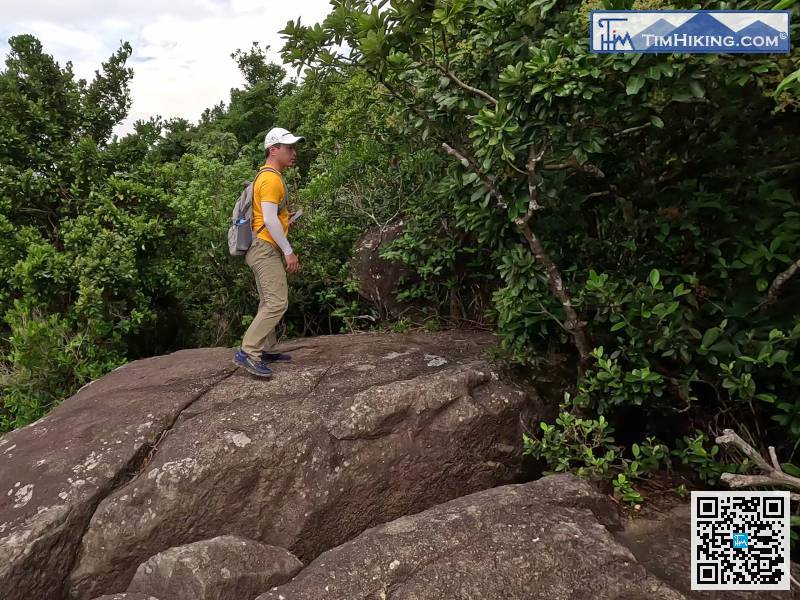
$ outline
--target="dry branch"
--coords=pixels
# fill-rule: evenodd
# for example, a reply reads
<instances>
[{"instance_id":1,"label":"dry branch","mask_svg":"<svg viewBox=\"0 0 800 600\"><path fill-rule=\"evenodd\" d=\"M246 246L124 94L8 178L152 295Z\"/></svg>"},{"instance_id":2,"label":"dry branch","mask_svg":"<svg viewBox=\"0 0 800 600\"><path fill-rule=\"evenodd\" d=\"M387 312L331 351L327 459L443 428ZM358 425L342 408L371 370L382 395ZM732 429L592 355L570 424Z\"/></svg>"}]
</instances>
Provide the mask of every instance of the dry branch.
<instances>
[{"instance_id":1,"label":"dry branch","mask_svg":"<svg viewBox=\"0 0 800 600\"><path fill-rule=\"evenodd\" d=\"M770 287L766 296L760 306L762 310L774 303L782 288L788 280L792 278L800 268L800 258L786 269L777 275Z\"/></svg>"},{"instance_id":2,"label":"dry branch","mask_svg":"<svg viewBox=\"0 0 800 600\"><path fill-rule=\"evenodd\" d=\"M758 486L777 486L800 490L800 478L794 477L785 473L782 469L775 453L774 447L770 446L769 451L772 464L766 461L761 454L732 430L725 429L722 436L716 438L716 443L722 445L731 445L739 449L763 471L764 475L744 475L728 473L722 474L721 479L732 488L738 488ZM792 493L791 498L796 501L800 501L800 493Z\"/></svg>"}]
</instances>

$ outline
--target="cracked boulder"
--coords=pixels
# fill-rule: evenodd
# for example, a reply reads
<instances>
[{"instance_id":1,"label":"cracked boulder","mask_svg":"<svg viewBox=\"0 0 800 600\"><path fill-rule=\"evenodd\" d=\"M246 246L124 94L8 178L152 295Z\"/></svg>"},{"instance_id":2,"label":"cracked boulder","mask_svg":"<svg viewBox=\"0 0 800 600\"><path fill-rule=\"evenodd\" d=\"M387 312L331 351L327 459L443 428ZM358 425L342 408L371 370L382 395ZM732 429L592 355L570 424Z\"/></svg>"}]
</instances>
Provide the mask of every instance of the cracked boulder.
<instances>
[{"instance_id":1,"label":"cracked boulder","mask_svg":"<svg viewBox=\"0 0 800 600\"><path fill-rule=\"evenodd\" d=\"M64 581L71 569L84 532L98 503L119 484L130 477L164 431L168 430L181 412L213 385L233 372L229 350L189 350L162 357L132 363L83 388L74 396L66 400L49 415L26 427L11 432L0 438L0 597L4 600L61 599Z\"/></svg>"},{"instance_id":2,"label":"cracked boulder","mask_svg":"<svg viewBox=\"0 0 800 600\"><path fill-rule=\"evenodd\" d=\"M425 303L418 300L413 302L397 299L396 287L403 280L416 278L413 270L400 263L381 258L380 253L388 245L404 234L404 226L402 222L385 228L373 228L356 242L353 256L350 262L352 272L359 285L358 294L373 303L381 316L397 317L402 316L415 321L425 316ZM434 309L428 313L436 313Z\"/></svg>"},{"instance_id":3,"label":"cracked boulder","mask_svg":"<svg viewBox=\"0 0 800 600\"><path fill-rule=\"evenodd\" d=\"M232 536L220 536L167 550L152 557L139 566L127 591L155 595L172 600L251 600L265 590L288 581L301 569L302 564L294 555L283 549Z\"/></svg>"},{"instance_id":4,"label":"cracked boulder","mask_svg":"<svg viewBox=\"0 0 800 600\"><path fill-rule=\"evenodd\" d=\"M320 555L290 582L263 593L256 600L441 600L549 600L559 598L593 598L614 600L679 600L685 597L648 572L627 548L616 541L611 531L621 528L614 503L585 482L571 475L553 475L528 484L504 486L466 496L367 530L352 540Z\"/></svg>"},{"instance_id":5,"label":"cracked boulder","mask_svg":"<svg viewBox=\"0 0 800 600\"><path fill-rule=\"evenodd\" d=\"M276 365L272 380L256 379L241 370L218 385L185 410L141 473L101 501L82 541L79 560L67 581L71 599L125 590L138 566L148 557L174 546L222 535L234 535L285 548L305 562L375 525L481 489L514 480L519 462L520 412L535 404L522 391L503 381L481 355L493 338L484 334L454 331L430 335L355 334L301 340L282 349L292 353L292 363Z\"/></svg>"},{"instance_id":6,"label":"cracked boulder","mask_svg":"<svg viewBox=\"0 0 800 600\"><path fill-rule=\"evenodd\" d=\"M21 475L39 460L51 460L50 475L73 487L77 470L91 470L93 493L77 503L69 498L53 506L33 491L28 517L50 523L31 532L24 521L12 521L0 510L0 526L5 525L0 552L12 560L0 562L13 583L4 598L87 599L125 591L140 563L169 548L223 535L233 535L288 549L305 562L348 540L367 528L476 491L516 480L520 462L520 423L551 416L553 410L504 379L482 356L494 337L483 333L451 331L431 335L359 334L303 339L281 347L294 355L292 363L276 365L272 380L257 379L238 369L230 376L232 350L210 349L183 354L187 371L176 377L170 369L178 354L135 363L89 387L104 391L88 398L84 392L62 404L45 422L12 435L11 444L27 451L13 456L15 475L1 475L10 499L31 480ZM126 460L116 460L108 449L131 444ZM194 390L178 402L170 395L174 389ZM74 454L56 457L59 445L68 446ZM133 426L133 441L116 434ZM135 372L135 382L118 378Z\"/></svg>"}]
</instances>

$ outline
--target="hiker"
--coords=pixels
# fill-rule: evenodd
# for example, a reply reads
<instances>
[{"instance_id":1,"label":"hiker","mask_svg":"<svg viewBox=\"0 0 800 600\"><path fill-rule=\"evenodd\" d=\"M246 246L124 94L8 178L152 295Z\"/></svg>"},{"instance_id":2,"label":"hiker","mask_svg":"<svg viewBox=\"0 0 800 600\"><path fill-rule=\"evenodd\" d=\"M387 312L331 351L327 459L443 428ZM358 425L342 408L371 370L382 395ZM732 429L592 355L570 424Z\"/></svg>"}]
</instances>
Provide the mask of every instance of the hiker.
<instances>
[{"instance_id":1,"label":"hiker","mask_svg":"<svg viewBox=\"0 0 800 600\"><path fill-rule=\"evenodd\" d=\"M273 351L276 341L276 326L288 308L288 289L286 273L296 273L301 266L287 238L291 215L288 206L288 190L281 173L296 162L296 145L303 137L295 136L284 128L273 128L266 135L264 144L266 161L253 183L253 210L252 229L256 236L245 256L245 262L254 271L259 297L258 311L244 336L240 350L234 355L234 362L256 376L269 377L273 373L267 363L290 361L290 355Z\"/></svg>"}]
</instances>

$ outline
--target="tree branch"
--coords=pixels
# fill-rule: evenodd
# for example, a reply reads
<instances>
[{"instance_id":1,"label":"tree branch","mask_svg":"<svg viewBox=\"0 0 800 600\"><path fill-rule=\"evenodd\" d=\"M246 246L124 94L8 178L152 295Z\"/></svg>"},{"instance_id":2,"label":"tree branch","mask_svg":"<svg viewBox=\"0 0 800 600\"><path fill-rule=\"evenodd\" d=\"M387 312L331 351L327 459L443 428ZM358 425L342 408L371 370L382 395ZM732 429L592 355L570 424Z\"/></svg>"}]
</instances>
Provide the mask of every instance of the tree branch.
<instances>
[{"instance_id":1,"label":"tree branch","mask_svg":"<svg viewBox=\"0 0 800 600\"><path fill-rule=\"evenodd\" d=\"M447 42L446 33L446 29L442 28L442 42L445 59L445 63L449 70L450 59L449 54L449 50Z\"/></svg>"},{"instance_id":2,"label":"tree branch","mask_svg":"<svg viewBox=\"0 0 800 600\"><path fill-rule=\"evenodd\" d=\"M538 204L535 171L544 156L544 149L538 150L531 144L527 166L527 171L529 190L529 199L528 210L522 221L516 219L516 224L526 240L535 258L545 271L550 289L562 305L566 318L563 326L572 336L580 357L582 367L590 362L592 346L585 321L580 320L572 304L569 292L564 284L559 268L551 259L538 237L529 225L530 215L542 207ZM499 208L508 211L508 204L504 196L495 183L494 179L482 171L475 160L471 158L465 150L461 149L437 136L441 142L441 146L448 155L456 159L464 168L477 175L483 184L494 197ZM382 78L378 78L390 93L405 104L407 108L419 116L425 121L438 126L427 114L401 95ZM605 177L603 173L597 168L591 165L578 165L574 158L571 166Z\"/></svg>"},{"instance_id":3,"label":"tree branch","mask_svg":"<svg viewBox=\"0 0 800 600\"><path fill-rule=\"evenodd\" d=\"M543 170L550 171L562 170L566 170L574 167L576 163L568 161L569 162L557 163L550 163L543 165Z\"/></svg>"},{"instance_id":4,"label":"tree branch","mask_svg":"<svg viewBox=\"0 0 800 600\"><path fill-rule=\"evenodd\" d=\"M561 276L560 271L550 258L538 237L527 222L519 226L521 231L528 242L530 249L539 263L545 270L551 291L561 303L566 315L564 327L572 337L581 359L581 364L585 367L590 361L592 346L587 329L587 323L579 319L577 314L571 303L571 298Z\"/></svg>"},{"instance_id":5,"label":"tree branch","mask_svg":"<svg viewBox=\"0 0 800 600\"><path fill-rule=\"evenodd\" d=\"M521 227L528 223L534 212L543 208L538 202L538 190L535 171L545 152L544 146L538 153L536 147L533 143L529 148L528 160L526 164L528 182L529 202L526 214L516 220L516 224Z\"/></svg>"},{"instance_id":6,"label":"tree branch","mask_svg":"<svg viewBox=\"0 0 800 600\"><path fill-rule=\"evenodd\" d=\"M717 444L732 445L740 450L763 471L768 472L774 470L761 455L761 454L745 441L737 434L733 430L725 429L722 436L718 436L715 441Z\"/></svg>"},{"instance_id":7,"label":"tree branch","mask_svg":"<svg viewBox=\"0 0 800 600\"><path fill-rule=\"evenodd\" d=\"M442 143L442 146L445 150L447 154L457 159L463 166L469 170L471 170L471 166L468 160L463 156L451 147L446 143Z\"/></svg>"},{"instance_id":8,"label":"tree branch","mask_svg":"<svg viewBox=\"0 0 800 600\"><path fill-rule=\"evenodd\" d=\"M762 311L775 302L782 288L788 280L792 278L800 268L800 259L798 259L782 272L777 275L770 287L766 296L760 305Z\"/></svg>"},{"instance_id":9,"label":"tree branch","mask_svg":"<svg viewBox=\"0 0 800 600\"><path fill-rule=\"evenodd\" d=\"M527 177L527 171L525 171L521 169L511 162L511 161L506 159L506 164L512 168L515 172L523 176Z\"/></svg>"},{"instance_id":10,"label":"tree branch","mask_svg":"<svg viewBox=\"0 0 800 600\"><path fill-rule=\"evenodd\" d=\"M482 173L476 164L446 142L442 142L441 146L445 150L447 154L455 158L466 168L477 175L493 196L496 198L498 206L506 211L508 206L502 193L496 187L493 182L486 174Z\"/></svg>"},{"instance_id":11,"label":"tree branch","mask_svg":"<svg viewBox=\"0 0 800 600\"><path fill-rule=\"evenodd\" d=\"M620 137L640 130L648 128L652 125L650 122L644 124L622 130L613 134L614 137Z\"/></svg>"},{"instance_id":12,"label":"tree branch","mask_svg":"<svg viewBox=\"0 0 800 600\"><path fill-rule=\"evenodd\" d=\"M574 169L586 172L596 176L599 178L605 178L605 174L597 167L589 163L579 164L573 155L567 161L559 163L547 163L542 166L542 169L546 171L554 171L559 170Z\"/></svg>"},{"instance_id":13,"label":"tree branch","mask_svg":"<svg viewBox=\"0 0 800 600\"><path fill-rule=\"evenodd\" d=\"M755 475L751 476L728 473L722 473L721 480L734 489L765 486L769 487L779 485L787 485L780 483L776 483L774 479L770 476L762 475ZM800 493L790 492L790 498L794 501L800 501Z\"/></svg>"},{"instance_id":14,"label":"tree branch","mask_svg":"<svg viewBox=\"0 0 800 600\"><path fill-rule=\"evenodd\" d=\"M434 62L424 61L424 64L441 72L459 87L486 100L496 107L498 103L496 99L486 92L475 87L469 85L462 81L454 74L446 68Z\"/></svg>"},{"instance_id":15,"label":"tree branch","mask_svg":"<svg viewBox=\"0 0 800 600\"><path fill-rule=\"evenodd\" d=\"M534 213L543 208L538 202L538 184L536 176L537 167L544 157L545 148L537 149L535 145L531 144L526 165L528 180L529 203L526 213L514 221L522 233L536 259L545 270L551 291L561 303L566 317L565 323L561 326L572 336L583 365L589 364L592 347L586 327L586 322L580 320L571 302L571 296L564 283L559 269L549 256L535 232L530 228L530 221Z\"/></svg>"},{"instance_id":16,"label":"tree branch","mask_svg":"<svg viewBox=\"0 0 800 600\"><path fill-rule=\"evenodd\" d=\"M503 194L499 191L490 177L483 173L475 161L467 156L467 152L462 149L457 148L455 143L449 143L441 139L441 136L435 136L440 139L442 148L451 156L457 159L464 167L478 176L489 191L495 198L499 207L504 210L507 210L508 206ZM378 78L391 95L405 104L407 108L431 125L437 126L439 125L423 111L401 95L387 82L382 78Z\"/></svg>"},{"instance_id":17,"label":"tree branch","mask_svg":"<svg viewBox=\"0 0 800 600\"><path fill-rule=\"evenodd\" d=\"M764 475L744 475L728 473L722 474L721 479L732 488L737 488L757 486L780 486L800 490L800 479L787 474L782 470L775 453L774 447L769 446L769 452L773 465L769 464L755 449L732 430L725 429L722 436L717 437L715 443L722 445L731 445L739 449L763 471ZM792 499L800 502L800 494L792 493Z\"/></svg>"}]
</instances>

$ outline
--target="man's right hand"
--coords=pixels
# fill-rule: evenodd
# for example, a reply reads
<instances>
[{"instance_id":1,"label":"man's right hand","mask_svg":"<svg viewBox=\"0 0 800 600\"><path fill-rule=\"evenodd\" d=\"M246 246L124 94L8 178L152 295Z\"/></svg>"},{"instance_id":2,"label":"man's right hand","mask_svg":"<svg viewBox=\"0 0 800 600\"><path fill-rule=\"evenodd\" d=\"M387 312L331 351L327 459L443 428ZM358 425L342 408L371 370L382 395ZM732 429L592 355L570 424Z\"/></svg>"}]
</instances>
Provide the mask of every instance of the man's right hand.
<instances>
[{"instance_id":1,"label":"man's right hand","mask_svg":"<svg viewBox=\"0 0 800 600\"><path fill-rule=\"evenodd\" d=\"M286 271L289 273L295 273L299 270L300 266L299 260L296 255L293 253L285 256L286 264Z\"/></svg>"}]
</instances>

